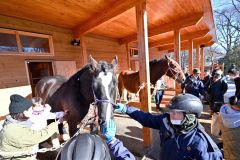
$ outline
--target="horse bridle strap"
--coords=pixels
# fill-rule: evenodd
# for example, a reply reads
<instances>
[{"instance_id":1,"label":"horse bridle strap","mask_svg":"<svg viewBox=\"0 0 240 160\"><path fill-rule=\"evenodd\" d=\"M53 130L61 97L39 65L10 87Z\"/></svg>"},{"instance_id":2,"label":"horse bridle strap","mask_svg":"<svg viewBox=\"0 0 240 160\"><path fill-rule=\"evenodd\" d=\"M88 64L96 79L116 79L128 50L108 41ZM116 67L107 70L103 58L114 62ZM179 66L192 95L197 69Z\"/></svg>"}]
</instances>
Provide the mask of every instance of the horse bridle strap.
<instances>
[{"instance_id":1,"label":"horse bridle strap","mask_svg":"<svg viewBox=\"0 0 240 160\"><path fill-rule=\"evenodd\" d=\"M174 80L178 79L179 75L180 75L180 71L178 71L174 69L169 66L169 61L168 64L168 68L165 74L168 72L169 69L170 71L174 76L173 70L174 71L178 74L174 77Z\"/></svg>"},{"instance_id":2,"label":"horse bridle strap","mask_svg":"<svg viewBox=\"0 0 240 160\"><path fill-rule=\"evenodd\" d=\"M96 104L101 103L109 103L113 105L114 106L118 105L112 102L112 101L107 99L103 100L97 98L95 93L92 87L93 97L94 95L94 101Z\"/></svg>"}]
</instances>

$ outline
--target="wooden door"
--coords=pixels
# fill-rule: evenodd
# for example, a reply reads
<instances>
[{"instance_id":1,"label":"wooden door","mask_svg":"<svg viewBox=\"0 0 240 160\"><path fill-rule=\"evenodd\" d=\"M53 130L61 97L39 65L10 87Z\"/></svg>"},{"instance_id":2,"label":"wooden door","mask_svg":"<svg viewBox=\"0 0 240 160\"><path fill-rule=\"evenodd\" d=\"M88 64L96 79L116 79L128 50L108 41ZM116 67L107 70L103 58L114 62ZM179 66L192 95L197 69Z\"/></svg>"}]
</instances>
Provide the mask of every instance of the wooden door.
<instances>
[{"instance_id":1,"label":"wooden door","mask_svg":"<svg viewBox=\"0 0 240 160\"><path fill-rule=\"evenodd\" d=\"M76 66L76 62L74 61L54 61L55 75L61 75L66 77L67 78L71 77L72 75L76 73L77 69Z\"/></svg>"}]
</instances>

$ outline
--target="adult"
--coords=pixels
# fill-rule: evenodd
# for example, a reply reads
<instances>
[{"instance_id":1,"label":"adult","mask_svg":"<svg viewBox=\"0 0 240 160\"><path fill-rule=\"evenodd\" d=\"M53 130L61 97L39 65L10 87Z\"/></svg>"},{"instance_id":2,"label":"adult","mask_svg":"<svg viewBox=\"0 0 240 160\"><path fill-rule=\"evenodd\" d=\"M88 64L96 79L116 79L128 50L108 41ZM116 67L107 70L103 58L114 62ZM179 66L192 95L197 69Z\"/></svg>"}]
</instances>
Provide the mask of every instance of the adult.
<instances>
[{"instance_id":1,"label":"adult","mask_svg":"<svg viewBox=\"0 0 240 160\"><path fill-rule=\"evenodd\" d=\"M199 69L195 68L194 70L193 68L193 74L186 78L185 82L182 85L182 89L185 89L185 93L188 93L193 95L199 98L200 98L201 95L204 95L204 87L203 83L200 78L200 73L201 73Z\"/></svg>"},{"instance_id":2,"label":"adult","mask_svg":"<svg viewBox=\"0 0 240 160\"><path fill-rule=\"evenodd\" d=\"M222 71L219 69L215 71L212 82L211 83L208 90L211 113L218 112L220 108L224 102L224 95L226 92L228 88L226 80L222 77Z\"/></svg>"},{"instance_id":3,"label":"adult","mask_svg":"<svg viewBox=\"0 0 240 160\"><path fill-rule=\"evenodd\" d=\"M198 118L199 118L203 109L203 106L199 98L193 95L189 94L181 94L174 97L170 102L169 107L170 112L158 115L153 115L150 113L146 113L141 111L137 108L133 107L128 107L123 104L118 104L116 111L129 114L128 115L132 118L140 123L145 127L155 128L159 130L160 138L160 160L181 160L186 159L209 160L223 160L222 154L216 145L210 137L204 130L203 126L198 122Z\"/></svg>"},{"instance_id":4,"label":"adult","mask_svg":"<svg viewBox=\"0 0 240 160\"><path fill-rule=\"evenodd\" d=\"M155 89L156 87L155 102L157 110L161 111L159 110L161 110L160 105L165 91L164 91L166 88L166 84L164 82L163 78L160 78L156 83Z\"/></svg>"},{"instance_id":5,"label":"adult","mask_svg":"<svg viewBox=\"0 0 240 160\"><path fill-rule=\"evenodd\" d=\"M44 141L56 132L58 131L58 123L54 122L49 125L45 128L41 130L37 131L32 130L31 127L32 123L29 119L33 112L32 107L32 102L19 95L11 95L10 100L11 102L9 106L9 116L7 116L0 133L0 157L2 156L3 160L8 158L18 160L31 160L35 157L36 151L34 151L35 146L39 143Z\"/></svg>"},{"instance_id":6,"label":"adult","mask_svg":"<svg viewBox=\"0 0 240 160\"><path fill-rule=\"evenodd\" d=\"M228 76L227 74L226 79L228 87L228 88L225 94L224 95L224 102L227 103L228 103L229 98L235 95L236 89L236 87L234 79L238 77L238 73L236 69L237 68L230 68L228 71Z\"/></svg>"}]
</instances>

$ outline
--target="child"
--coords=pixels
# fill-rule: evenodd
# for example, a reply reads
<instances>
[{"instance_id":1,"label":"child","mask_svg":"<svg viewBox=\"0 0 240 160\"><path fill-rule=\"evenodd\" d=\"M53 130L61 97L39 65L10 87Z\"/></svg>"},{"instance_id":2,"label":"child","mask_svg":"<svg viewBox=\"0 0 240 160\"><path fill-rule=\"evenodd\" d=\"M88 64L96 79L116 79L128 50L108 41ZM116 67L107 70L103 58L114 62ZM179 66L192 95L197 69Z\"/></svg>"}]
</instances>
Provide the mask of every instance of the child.
<instances>
[{"instance_id":1,"label":"child","mask_svg":"<svg viewBox=\"0 0 240 160\"><path fill-rule=\"evenodd\" d=\"M60 119L59 122L61 123L63 122L64 112L57 112L53 113L49 110L51 110L51 106L47 104L43 104L43 102L42 98L38 97L33 97L35 98L32 98L33 107L33 111L30 120L33 123L31 127L34 130L41 130L41 129L46 127L47 125L47 120L50 119ZM58 147L60 144L58 139L56 135L52 138L52 142L54 147ZM69 136L68 137L69 139ZM66 139L67 141L67 138Z\"/></svg>"},{"instance_id":2,"label":"child","mask_svg":"<svg viewBox=\"0 0 240 160\"><path fill-rule=\"evenodd\" d=\"M2 129L0 132L0 158L7 159L19 159L23 158L26 160L34 159L37 151L34 151L34 146L43 141L47 139L57 131L58 127L58 122L51 123L51 124L40 130L33 132L31 128L32 124L29 118L32 114L32 102L19 95L14 94L10 98L11 102L9 106L9 115L7 116Z\"/></svg>"}]
</instances>

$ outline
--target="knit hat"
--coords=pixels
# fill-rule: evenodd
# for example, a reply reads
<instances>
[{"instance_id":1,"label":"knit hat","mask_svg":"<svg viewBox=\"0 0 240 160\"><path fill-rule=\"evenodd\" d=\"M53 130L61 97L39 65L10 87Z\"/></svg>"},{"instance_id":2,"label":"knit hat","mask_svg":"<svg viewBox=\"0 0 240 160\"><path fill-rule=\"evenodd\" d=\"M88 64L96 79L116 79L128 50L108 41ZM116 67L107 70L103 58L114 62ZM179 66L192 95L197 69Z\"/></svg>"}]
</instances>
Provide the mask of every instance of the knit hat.
<instances>
[{"instance_id":1,"label":"knit hat","mask_svg":"<svg viewBox=\"0 0 240 160\"><path fill-rule=\"evenodd\" d=\"M28 109L33 105L31 101L19 95L15 94L13 95L11 95L10 98L11 104L10 102L9 109L9 113L21 113Z\"/></svg>"}]
</instances>

